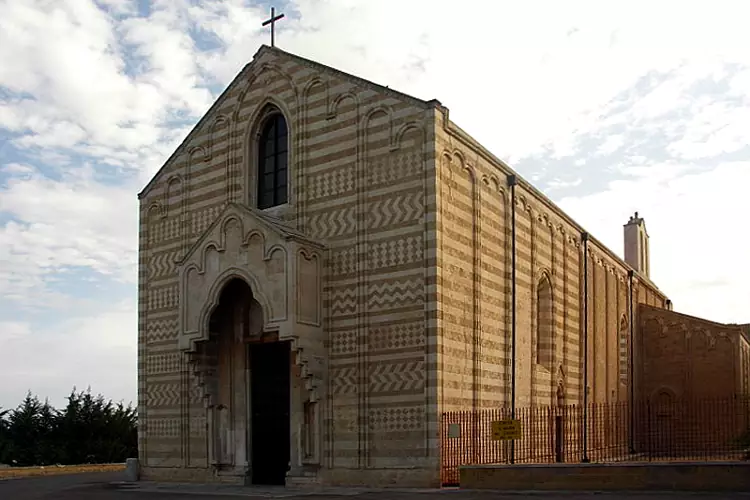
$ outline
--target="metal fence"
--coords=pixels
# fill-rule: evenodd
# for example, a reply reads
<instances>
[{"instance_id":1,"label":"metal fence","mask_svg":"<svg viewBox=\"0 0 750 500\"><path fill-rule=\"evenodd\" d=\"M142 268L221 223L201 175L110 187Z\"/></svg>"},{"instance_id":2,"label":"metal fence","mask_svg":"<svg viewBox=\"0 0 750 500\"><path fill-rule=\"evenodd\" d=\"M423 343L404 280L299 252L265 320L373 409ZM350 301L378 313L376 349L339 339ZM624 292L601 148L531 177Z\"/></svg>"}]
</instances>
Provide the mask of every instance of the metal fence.
<instances>
[{"instance_id":1,"label":"metal fence","mask_svg":"<svg viewBox=\"0 0 750 500\"><path fill-rule=\"evenodd\" d=\"M457 485L459 480L459 467L463 465L496 464L673 461L713 461L750 459L750 399L744 398L723 399L627 402L569 406L516 408L515 417L521 424L520 439L500 440L492 437L492 422L511 420L511 409L504 408L443 413L441 421L441 445L442 479L444 485Z\"/></svg>"}]
</instances>

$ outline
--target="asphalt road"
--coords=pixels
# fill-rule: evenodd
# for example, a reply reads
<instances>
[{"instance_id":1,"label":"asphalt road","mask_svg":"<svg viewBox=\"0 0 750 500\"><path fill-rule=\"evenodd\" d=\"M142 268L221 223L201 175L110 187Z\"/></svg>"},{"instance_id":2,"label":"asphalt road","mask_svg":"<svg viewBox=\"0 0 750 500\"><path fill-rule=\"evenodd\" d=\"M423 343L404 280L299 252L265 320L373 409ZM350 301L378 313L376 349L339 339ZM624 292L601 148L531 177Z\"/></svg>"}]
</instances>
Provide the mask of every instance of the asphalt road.
<instances>
[{"instance_id":1,"label":"asphalt road","mask_svg":"<svg viewBox=\"0 0 750 500\"><path fill-rule=\"evenodd\" d=\"M123 480L123 473L91 473L40 477L24 479L0 480L0 500L183 500L187 499L204 500L226 500L230 498L260 499L277 498L296 500L312 497L312 500L393 500L425 500L436 497L443 497L452 500L516 500L520 498L537 498L551 500L670 500L689 498L712 500L716 499L731 500L750 499L750 492L741 494L696 494L620 493L612 494L598 493L568 494L514 494L510 495L488 492L449 491L419 492L387 491L355 493L341 489L341 494L296 494L284 489L257 491L246 489L223 490L211 492L210 486L204 491L193 490L180 492L152 491L129 487L116 483Z\"/></svg>"}]
</instances>

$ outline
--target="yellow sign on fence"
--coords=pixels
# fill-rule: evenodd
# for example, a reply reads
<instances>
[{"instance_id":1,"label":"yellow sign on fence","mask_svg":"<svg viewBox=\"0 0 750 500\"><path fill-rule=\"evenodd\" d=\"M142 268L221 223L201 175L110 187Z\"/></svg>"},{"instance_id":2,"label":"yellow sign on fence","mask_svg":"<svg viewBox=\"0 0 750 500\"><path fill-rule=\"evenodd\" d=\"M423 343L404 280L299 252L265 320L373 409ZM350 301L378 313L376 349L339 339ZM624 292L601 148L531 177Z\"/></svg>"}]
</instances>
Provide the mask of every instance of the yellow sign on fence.
<instances>
[{"instance_id":1,"label":"yellow sign on fence","mask_svg":"<svg viewBox=\"0 0 750 500\"><path fill-rule=\"evenodd\" d=\"M522 435L521 424L520 420L504 420L500 421L495 421L491 422L492 440L514 440L521 439Z\"/></svg>"},{"instance_id":2,"label":"yellow sign on fence","mask_svg":"<svg viewBox=\"0 0 750 500\"><path fill-rule=\"evenodd\" d=\"M461 429L460 424L455 423L451 423L448 427L448 437L451 438L460 438L461 436Z\"/></svg>"}]
</instances>

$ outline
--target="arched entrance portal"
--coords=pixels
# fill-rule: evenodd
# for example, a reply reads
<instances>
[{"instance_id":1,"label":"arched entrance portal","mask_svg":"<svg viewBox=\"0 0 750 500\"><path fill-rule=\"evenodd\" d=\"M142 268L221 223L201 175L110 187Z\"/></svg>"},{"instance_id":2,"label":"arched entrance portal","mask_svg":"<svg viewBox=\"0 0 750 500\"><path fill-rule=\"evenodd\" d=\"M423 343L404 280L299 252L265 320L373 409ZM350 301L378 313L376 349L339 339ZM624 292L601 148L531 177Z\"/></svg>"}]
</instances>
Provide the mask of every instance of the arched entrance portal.
<instances>
[{"instance_id":1,"label":"arched entrance portal","mask_svg":"<svg viewBox=\"0 0 750 500\"><path fill-rule=\"evenodd\" d=\"M290 461L290 409L291 363L289 342L279 342L276 336L264 333L262 309L245 281L235 278L224 285L217 304L209 319L209 339L202 347L212 359L214 365L211 395L209 405L210 451L213 457L212 461L219 473L237 474L241 468L251 484L284 484Z\"/></svg>"},{"instance_id":2,"label":"arched entrance portal","mask_svg":"<svg viewBox=\"0 0 750 500\"><path fill-rule=\"evenodd\" d=\"M327 375L327 354L322 291L324 246L250 207L230 203L196 242L179 265L179 349L186 353L205 404L207 441L205 448L194 439L187 452L190 456L207 457L209 466L215 474L262 484L308 482L320 474L323 425L320 416Z\"/></svg>"}]
</instances>

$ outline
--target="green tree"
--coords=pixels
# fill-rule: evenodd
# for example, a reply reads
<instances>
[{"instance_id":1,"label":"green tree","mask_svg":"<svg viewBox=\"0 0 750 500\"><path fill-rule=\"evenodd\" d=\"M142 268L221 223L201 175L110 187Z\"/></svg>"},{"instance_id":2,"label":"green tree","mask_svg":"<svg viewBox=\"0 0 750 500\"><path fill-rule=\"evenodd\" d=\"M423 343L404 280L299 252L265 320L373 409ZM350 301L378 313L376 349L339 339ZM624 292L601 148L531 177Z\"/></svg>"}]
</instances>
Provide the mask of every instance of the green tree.
<instances>
[{"instance_id":1,"label":"green tree","mask_svg":"<svg viewBox=\"0 0 750 500\"><path fill-rule=\"evenodd\" d=\"M35 465L37 459L37 450L35 449L39 441L41 431L40 424L41 404L36 396L32 396L30 392L28 392L23 402L15 409L9 413L8 424L8 431L10 439L10 456L12 465L23 466Z\"/></svg>"},{"instance_id":2,"label":"green tree","mask_svg":"<svg viewBox=\"0 0 750 500\"><path fill-rule=\"evenodd\" d=\"M8 424L7 417L10 410L3 410L0 406L0 463L7 463L8 461L7 457L10 444L8 428Z\"/></svg>"},{"instance_id":3,"label":"green tree","mask_svg":"<svg viewBox=\"0 0 750 500\"><path fill-rule=\"evenodd\" d=\"M51 406L47 400L43 403L29 392L23 402L16 409L0 411L0 462L18 466L60 464L106 463L122 462L127 458L137 456L137 414L132 405L116 404L100 395L93 395L90 390L77 392L73 387L64 408L58 410Z\"/></svg>"}]
</instances>

